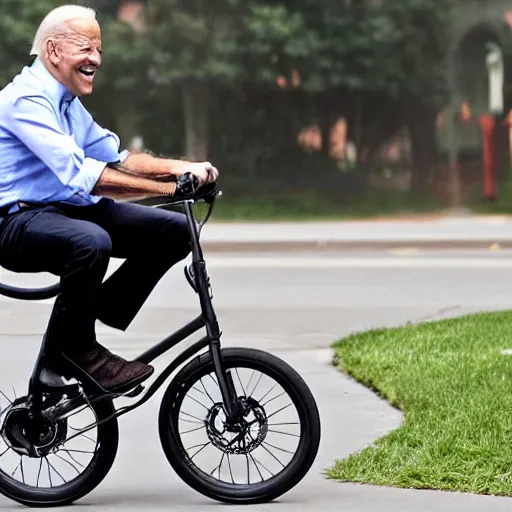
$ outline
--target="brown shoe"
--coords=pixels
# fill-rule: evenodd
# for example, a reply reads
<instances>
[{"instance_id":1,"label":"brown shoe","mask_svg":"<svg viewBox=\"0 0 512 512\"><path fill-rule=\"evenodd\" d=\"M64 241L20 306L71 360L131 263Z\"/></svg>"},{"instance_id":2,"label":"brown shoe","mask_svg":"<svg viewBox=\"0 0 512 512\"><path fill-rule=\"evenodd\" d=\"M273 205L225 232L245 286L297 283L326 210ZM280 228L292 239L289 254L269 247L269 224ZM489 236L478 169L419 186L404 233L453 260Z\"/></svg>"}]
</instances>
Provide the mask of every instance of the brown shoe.
<instances>
[{"instance_id":1,"label":"brown shoe","mask_svg":"<svg viewBox=\"0 0 512 512\"><path fill-rule=\"evenodd\" d=\"M100 344L96 343L94 347L85 352L71 355L62 354L71 375L81 381L84 385L88 383L102 388L105 392L112 393L122 393L132 389L151 376L155 369L150 365L135 361L130 362L112 353Z\"/></svg>"}]
</instances>

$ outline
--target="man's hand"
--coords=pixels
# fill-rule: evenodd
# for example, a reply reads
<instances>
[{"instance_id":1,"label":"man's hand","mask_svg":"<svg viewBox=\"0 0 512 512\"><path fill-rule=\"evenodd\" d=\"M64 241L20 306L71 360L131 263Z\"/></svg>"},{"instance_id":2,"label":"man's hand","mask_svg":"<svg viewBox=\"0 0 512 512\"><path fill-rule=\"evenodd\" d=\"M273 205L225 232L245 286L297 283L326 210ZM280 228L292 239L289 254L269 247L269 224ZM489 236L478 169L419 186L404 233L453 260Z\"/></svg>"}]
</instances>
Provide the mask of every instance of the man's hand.
<instances>
[{"instance_id":1,"label":"man's hand","mask_svg":"<svg viewBox=\"0 0 512 512\"><path fill-rule=\"evenodd\" d=\"M209 162L199 162L197 163L189 163L185 165L179 169L179 173L182 175L186 173L190 173L196 177L199 181L200 186L217 181L219 173L217 169Z\"/></svg>"}]
</instances>

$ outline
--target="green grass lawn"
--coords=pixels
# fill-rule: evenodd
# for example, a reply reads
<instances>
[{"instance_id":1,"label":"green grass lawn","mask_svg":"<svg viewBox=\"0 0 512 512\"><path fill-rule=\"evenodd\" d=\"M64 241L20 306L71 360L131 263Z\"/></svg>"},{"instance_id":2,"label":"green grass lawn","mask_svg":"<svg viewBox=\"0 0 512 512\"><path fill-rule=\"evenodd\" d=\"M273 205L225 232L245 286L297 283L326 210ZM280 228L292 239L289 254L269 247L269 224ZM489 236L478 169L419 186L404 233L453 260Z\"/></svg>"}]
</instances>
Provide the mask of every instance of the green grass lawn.
<instances>
[{"instance_id":1,"label":"green grass lawn","mask_svg":"<svg viewBox=\"0 0 512 512\"><path fill-rule=\"evenodd\" d=\"M362 451L336 463L327 473L330 478L353 482L417 489L435 489L512 496L512 356L503 355L503 350L512 349L512 312L499 312L387 330L377 330L348 337L335 344L337 367L372 389L404 412L404 422L401 427Z\"/></svg>"},{"instance_id":2,"label":"green grass lawn","mask_svg":"<svg viewBox=\"0 0 512 512\"><path fill-rule=\"evenodd\" d=\"M234 222L315 221L370 218L374 217L426 213L440 211L440 207L434 199L414 200L408 193L368 191L364 196L345 200L329 198L315 191L298 193L286 193L281 195L245 197L233 197L228 193L219 198L215 205L212 217L212 222ZM200 203L194 207L199 220L206 210L205 205ZM143 204L156 204L166 201L161 198L139 200Z\"/></svg>"}]
</instances>

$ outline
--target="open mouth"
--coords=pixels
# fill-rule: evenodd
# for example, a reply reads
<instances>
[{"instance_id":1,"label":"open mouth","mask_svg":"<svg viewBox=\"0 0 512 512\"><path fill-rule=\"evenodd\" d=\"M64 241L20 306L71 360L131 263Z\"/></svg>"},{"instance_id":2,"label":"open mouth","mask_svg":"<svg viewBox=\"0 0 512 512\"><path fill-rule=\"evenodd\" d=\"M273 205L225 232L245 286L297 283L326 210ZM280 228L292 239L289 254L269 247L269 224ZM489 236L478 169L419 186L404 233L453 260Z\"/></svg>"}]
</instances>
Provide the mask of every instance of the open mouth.
<instances>
[{"instance_id":1,"label":"open mouth","mask_svg":"<svg viewBox=\"0 0 512 512\"><path fill-rule=\"evenodd\" d=\"M86 77L90 78L94 77L95 73L96 73L96 69L88 68L80 68L78 71L83 75Z\"/></svg>"}]
</instances>

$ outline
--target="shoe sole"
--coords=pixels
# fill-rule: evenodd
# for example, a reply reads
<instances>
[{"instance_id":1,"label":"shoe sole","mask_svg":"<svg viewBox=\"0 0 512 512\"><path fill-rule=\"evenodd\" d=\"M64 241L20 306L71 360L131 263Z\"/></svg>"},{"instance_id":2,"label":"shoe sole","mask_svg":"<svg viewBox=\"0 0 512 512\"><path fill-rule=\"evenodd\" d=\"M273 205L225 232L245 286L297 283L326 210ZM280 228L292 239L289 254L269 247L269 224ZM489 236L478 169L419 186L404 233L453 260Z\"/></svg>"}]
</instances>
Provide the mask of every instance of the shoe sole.
<instances>
[{"instance_id":1,"label":"shoe sole","mask_svg":"<svg viewBox=\"0 0 512 512\"><path fill-rule=\"evenodd\" d=\"M123 393L132 389L146 380L154 373L154 368L150 366L146 372L118 386L106 388L102 386L92 377L64 354L62 352L61 355L68 368L62 376L68 379L74 378L80 382L88 392L107 394L116 394ZM68 371L72 368L72 372Z\"/></svg>"}]
</instances>

